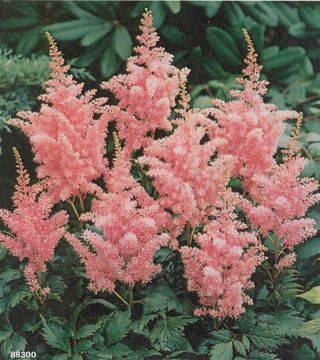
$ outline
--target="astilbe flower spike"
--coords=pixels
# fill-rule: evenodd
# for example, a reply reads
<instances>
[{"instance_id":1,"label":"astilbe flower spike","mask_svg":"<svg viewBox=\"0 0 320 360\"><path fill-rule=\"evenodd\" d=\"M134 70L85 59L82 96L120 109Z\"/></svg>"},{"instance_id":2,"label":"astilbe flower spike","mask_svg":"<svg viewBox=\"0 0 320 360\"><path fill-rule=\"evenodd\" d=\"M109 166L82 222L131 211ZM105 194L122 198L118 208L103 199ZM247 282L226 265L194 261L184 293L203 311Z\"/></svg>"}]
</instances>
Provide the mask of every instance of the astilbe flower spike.
<instances>
[{"instance_id":1,"label":"astilbe flower spike","mask_svg":"<svg viewBox=\"0 0 320 360\"><path fill-rule=\"evenodd\" d=\"M144 284L150 281L161 269L160 265L154 264L153 258L159 247L167 245L170 236L161 233L163 227L167 220L167 216L158 205L134 179L130 173L131 164L124 150L118 149L113 167L106 178L108 193L100 193L99 199L93 200L91 213L83 215L81 219L93 221L96 227L102 230L102 236L85 231L84 237L92 247L92 251L73 235L67 233L66 238L81 258L87 269L87 276L90 280L90 289L94 291L106 291L113 292L115 288L115 281L119 280L131 286L138 282Z\"/></svg>"},{"instance_id":2,"label":"astilbe flower spike","mask_svg":"<svg viewBox=\"0 0 320 360\"><path fill-rule=\"evenodd\" d=\"M143 15L140 28L142 32L137 38L140 44L135 48L136 56L130 57L127 63L127 74L123 74L115 76L108 81L102 84L102 88L112 92L119 101L118 105L112 106L108 108L111 118L115 119L118 133L121 138L125 140L128 152L146 145L152 141L152 136L156 129L163 129L169 131L173 128L168 118L171 112L171 108L175 106L175 99L179 92L179 70L171 64L173 57L162 48L156 46L159 39L152 24L152 15L150 11L146 11Z\"/></svg>"},{"instance_id":3,"label":"astilbe flower spike","mask_svg":"<svg viewBox=\"0 0 320 360\"><path fill-rule=\"evenodd\" d=\"M44 190L44 185L40 183L31 186L29 176L23 166L21 158L17 150L14 147L14 154L16 158L18 175L16 188L13 198L14 210L13 212L3 209L0 210L0 218L9 229L12 235L0 233L0 243L4 245L13 255L18 257L20 261L27 259L28 263L24 269L24 273L26 280L30 286L32 291L37 292L41 297L47 294L51 289L43 288L38 279L39 274L46 271L46 262L51 261L53 257L54 250L58 242L65 232L63 226L67 224L68 216L64 211L60 211L51 216L50 215L53 204Z\"/></svg>"},{"instance_id":4,"label":"astilbe flower spike","mask_svg":"<svg viewBox=\"0 0 320 360\"><path fill-rule=\"evenodd\" d=\"M254 227L258 228L263 235L273 232L277 238L281 240L281 248L285 248L292 252L294 247L310 237L316 235L316 223L314 219L306 218L305 216L309 208L320 201L320 194L316 193L318 187L318 183L315 179L307 178L300 178L300 174L308 161L295 153L297 150L297 139L299 131L301 125L302 117L300 117L294 130L291 142L288 150L284 152L284 160L282 164L276 165L266 173L253 175L249 191L250 195L255 204L249 201L243 200L243 208L246 212ZM295 262L293 254L286 259L292 259L291 263ZM282 260L281 263L288 264L289 260ZM287 266L278 265L283 268Z\"/></svg>"},{"instance_id":5,"label":"astilbe flower spike","mask_svg":"<svg viewBox=\"0 0 320 360\"><path fill-rule=\"evenodd\" d=\"M267 92L267 88L268 82L259 79L262 66L257 64L257 57L251 40L247 32L244 30L245 38L248 45L248 54L245 60L246 66L243 71L243 77L236 80L243 86L243 89L231 91L231 95L237 98L233 101L222 101L217 99L212 102L216 106L211 112L212 116L216 119L219 125L217 135L225 139L225 142L219 149L220 154L227 154L234 155L237 160L233 175L242 177L245 181L244 184L246 188L252 176L257 173L262 173L273 167L276 163L274 157L281 136L284 130L284 121L299 117L297 112L285 110L277 110L275 105L265 103L262 96Z\"/></svg>"},{"instance_id":6,"label":"astilbe flower spike","mask_svg":"<svg viewBox=\"0 0 320 360\"><path fill-rule=\"evenodd\" d=\"M9 122L19 127L29 137L35 156L35 160L38 164L37 173L39 178L47 178L49 194L56 200L65 200L71 196L79 196L88 192L94 192L96 188L92 181L102 175L105 170L106 162L104 155L106 126L108 119L107 114L102 115L106 99L102 98L94 100L95 91L89 91L82 94L83 84L78 84L71 75L67 75L68 66L64 66L64 61L52 37L48 34L50 45L50 53L52 60L50 64L52 71L50 80L46 82L46 94L39 97L43 102L39 112L24 112L18 113L19 119L14 119Z\"/></svg>"},{"instance_id":7,"label":"astilbe flower spike","mask_svg":"<svg viewBox=\"0 0 320 360\"><path fill-rule=\"evenodd\" d=\"M202 307L195 310L195 315L204 315L208 314L214 317L219 317L223 318L227 316L237 317L245 311L243 304L251 304L252 300L245 294L245 290L254 287L250 279L256 268L264 259L263 253L264 249L259 242L254 233L246 232L246 225L237 220L234 211L234 204L231 203L218 210L217 209L215 219L205 226L203 234L199 234L195 236L198 247L193 248L185 246L181 248L182 257L185 268L185 273L187 280L188 290L197 292L199 296L199 301Z\"/></svg>"}]
</instances>

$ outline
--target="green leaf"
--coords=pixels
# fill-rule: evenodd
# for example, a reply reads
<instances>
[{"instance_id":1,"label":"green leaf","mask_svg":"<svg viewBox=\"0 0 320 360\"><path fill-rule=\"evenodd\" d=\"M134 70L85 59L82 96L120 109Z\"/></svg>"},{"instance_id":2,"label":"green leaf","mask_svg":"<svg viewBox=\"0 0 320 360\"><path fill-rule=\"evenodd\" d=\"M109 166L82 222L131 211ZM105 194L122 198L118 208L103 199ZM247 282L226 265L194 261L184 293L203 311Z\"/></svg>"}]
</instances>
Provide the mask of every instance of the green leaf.
<instances>
[{"instance_id":1,"label":"green leaf","mask_svg":"<svg viewBox=\"0 0 320 360\"><path fill-rule=\"evenodd\" d=\"M132 49L132 40L130 35L126 28L121 25L116 27L115 32L114 30L112 39L113 43L113 47L118 55L124 60L125 60L131 55Z\"/></svg>"},{"instance_id":2,"label":"green leaf","mask_svg":"<svg viewBox=\"0 0 320 360\"><path fill-rule=\"evenodd\" d=\"M246 337L248 336L243 335L242 340L242 342L246 350L249 351L250 347L250 343L248 338Z\"/></svg>"},{"instance_id":3,"label":"green leaf","mask_svg":"<svg viewBox=\"0 0 320 360\"><path fill-rule=\"evenodd\" d=\"M268 4L267 2L258 2L253 5L250 4L246 6L246 9L252 16L257 22L267 26L274 27L278 25L278 16Z\"/></svg>"},{"instance_id":4,"label":"green leaf","mask_svg":"<svg viewBox=\"0 0 320 360\"><path fill-rule=\"evenodd\" d=\"M301 61L305 55L305 50L301 47L289 47L280 51L280 53L279 53L274 56L267 59L266 59L264 55L264 66L267 71L269 71L293 64Z\"/></svg>"},{"instance_id":5,"label":"green leaf","mask_svg":"<svg viewBox=\"0 0 320 360\"><path fill-rule=\"evenodd\" d=\"M7 256L8 252L6 248L4 246L0 245L0 262Z\"/></svg>"},{"instance_id":6,"label":"green leaf","mask_svg":"<svg viewBox=\"0 0 320 360\"><path fill-rule=\"evenodd\" d=\"M43 337L47 344L53 347L54 348L68 352L71 352L71 348L70 345L65 329L63 329L60 325L54 324L48 324L42 316L43 326L43 334L42 332Z\"/></svg>"},{"instance_id":7,"label":"green leaf","mask_svg":"<svg viewBox=\"0 0 320 360\"><path fill-rule=\"evenodd\" d=\"M206 5L205 6L205 11L206 15L210 18L214 16L215 16L219 9L221 5L222 1L208 1Z\"/></svg>"},{"instance_id":8,"label":"green leaf","mask_svg":"<svg viewBox=\"0 0 320 360\"><path fill-rule=\"evenodd\" d=\"M39 20L39 18L37 17L27 17L23 18L17 18L1 19L0 24L0 28L8 29L12 29L20 27L30 26L31 25L38 24Z\"/></svg>"},{"instance_id":9,"label":"green leaf","mask_svg":"<svg viewBox=\"0 0 320 360\"><path fill-rule=\"evenodd\" d=\"M112 47L108 47L105 51L100 59L100 70L103 76L107 77L108 78L112 76L119 69L121 64L120 60L115 52Z\"/></svg>"},{"instance_id":10,"label":"green leaf","mask_svg":"<svg viewBox=\"0 0 320 360\"><path fill-rule=\"evenodd\" d=\"M165 19L166 13L163 5L161 1L157 1L153 0L150 6L150 10L152 11L153 19L154 19L153 23L155 27L155 28L159 28L161 26Z\"/></svg>"},{"instance_id":11,"label":"green leaf","mask_svg":"<svg viewBox=\"0 0 320 360\"><path fill-rule=\"evenodd\" d=\"M113 316L111 316L107 323L106 327L107 337L108 344L111 345L116 343L120 341L124 338L125 338L128 333L130 329L129 327L131 322L130 315L130 310L126 311L120 311L116 312Z\"/></svg>"},{"instance_id":12,"label":"green leaf","mask_svg":"<svg viewBox=\"0 0 320 360\"><path fill-rule=\"evenodd\" d=\"M301 244L296 251L299 259L304 260L306 259L314 256L320 254L320 239L316 238L314 238L310 240Z\"/></svg>"},{"instance_id":13,"label":"green leaf","mask_svg":"<svg viewBox=\"0 0 320 360\"><path fill-rule=\"evenodd\" d=\"M165 2L166 4L173 14L176 14L180 12L181 8L181 2L179 1L165 0Z\"/></svg>"},{"instance_id":14,"label":"green leaf","mask_svg":"<svg viewBox=\"0 0 320 360\"><path fill-rule=\"evenodd\" d=\"M76 328L76 323L78 318L80 314L84 309L86 307L90 305L99 304L104 306L110 310L115 311L117 310L117 307L111 303L106 300L102 299L93 299L87 298L83 303L79 304L72 314L71 314L70 318L68 322L70 327L74 332Z\"/></svg>"},{"instance_id":15,"label":"green leaf","mask_svg":"<svg viewBox=\"0 0 320 360\"><path fill-rule=\"evenodd\" d=\"M26 349L27 343L26 339L22 336L18 334L14 334L13 338L12 339L13 349L16 351L24 351Z\"/></svg>"},{"instance_id":16,"label":"green leaf","mask_svg":"<svg viewBox=\"0 0 320 360\"><path fill-rule=\"evenodd\" d=\"M163 313L163 318L158 321L157 322L151 332L149 338L156 350L163 351L175 351L182 350L187 351L192 350L191 346L185 336L183 332L184 327L188 324L192 323L196 320L187 316L167 316Z\"/></svg>"},{"instance_id":17,"label":"green leaf","mask_svg":"<svg viewBox=\"0 0 320 360\"><path fill-rule=\"evenodd\" d=\"M207 31L207 36L208 42L210 46L216 55L220 63L225 63L231 66L241 66L240 55L235 42L233 38L225 31L219 28L213 27L209 27L205 30Z\"/></svg>"},{"instance_id":18,"label":"green leaf","mask_svg":"<svg viewBox=\"0 0 320 360\"><path fill-rule=\"evenodd\" d=\"M24 298L26 298L30 299L33 295L27 286L20 286L20 287L11 293L7 305L7 312L9 308L12 308L21 303Z\"/></svg>"},{"instance_id":19,"label":"green leaf","mask_svg":"<svg viewBox=\"0 0 320 360\"><path fill-rule=\"evenodd\" d=\"M307 333L314 334L319 334L320 332L320 319L316 319L312 320L305 322L301 328L302 331Z\"/></svg>"},{"instance_id":20,"label":"green leaf","mask_svg":"<svg viewBox=\"0 0 320 360\"><path fill-rule=\"evenodd\" d=\"M318 9L313 7L314 6L309 6L306 4L303 5L305 6L301 6L300 9L300 14L302 18L306 23L308 25L312 28L320 29L320 15Z\"/></svg>"},{"instance_id":21,"label":"green leaf","mask_svg":"<svg viewBox=\"0 0 320 360\"><path fill-rule=\"evenodd\" d=\"M40 26L24 33L20 38L17 44L16 50L18 52L16 53L27 54L33 50L38 43L40 39L40 35L41 35L43 31L43 28L44 27Z\"/></svg>"},{"instance_id":22,"label":"green leaf","mask_svg":"<svg viewBox=\"0 0 320 360\"><path fill-rule=\"evenodd\" d=\"M226 14L226 16L230 22L230 23L234 25L241 24L243 23L245 16L245 15L241 8L237 2L224 2L223 7L224 11Z\"/></svg>"},{"instance_id":23,"label":"green leaf","mask_svg":"<svg viewBox=\"0 0 320 360\"><path fill-rule=\"evenodd\" d=\"M156 314L152 314L150 315L146 315L142 316L139 320L136 320L131 323L130 330L138 334L148 335L148 330L145 329L150 321L151 321L158 317L158 315Z\"/></svg>"},{"instance_id":24,"label":"green leaf","mask_svg":"<svg viewBox=\"0 0 320 360\"><path fill-rule=\"evenodd\" d=\"M220 359L227 360L232 360L233 358L233 346L232 341L225 343L221 343L217 344L210 350L209 355L209 359L212 360L216 360Z\"/></svg>"},{"instance_id":25,"label":"green leaf","mask_svg":"<svg viewBox=\"0 0 320 360\"><path fill-rule=\"evenodd\" d=\"M89 46L95 43L102 38L113 29L113 23L110 21L106 21L105 23L97 25L81 39L81 45L85 47Z\"/></svg>"},{"instance_id":26,"label":"green leaf","mask_svg":"<svg viewBox=\"0 0 320 360\"><path fill-rule=\"evenodd\" d=\"M144 306L144 314L156 313L162 310L167 309L167 311L174 310L178 312L182 312L182 306L176 295L174 291L166 286L162 285L157 287L151 287L145 291Z\"/></svg>"},{"instance_id":27,"label":"green leaf","mask_svg":"<svg viewBox=\"0 0 320 360\"><path fill-rule=\"evenodd\" d=\"M93 324L85 324L78 329L76 333L76 337L77 339L81 339L86 338L92 336L95 332L97 330L95 325Z\"/></svg>"},{"instance_id":28,"label":"green leaf","mask_svg":"<svg viewBox=\"0 0 320 360\"><path fill-rule=\"evenodd\" d=\"M91 13L83 9L79 6L73 1L67 1L63 3L63 6L72 14L80 19L85 18L96 19L100 19Z\"/></svg>"},{"instance_id":29,"label":"green leaf","mask_svg":"<svg viewBox=\"0 0 320 360\"><path fill-rule=\"evenodd\" d=\"M187 35L176 28L172 26L164 24L161 28L161 34L166 38L172 43L177 45L181 45L185 43L187 40Z\"/></svg>"},{"instance_id":30,"label":"green leaf","mask_svg":"<svg viewBox=\"0 0 320 360\"><path fill-rule=\"evenodd\" d=\"M234 340L236 341L233 341L234 346L237 352L241 355L246 356L246 348L244 344L240 341L238 340Z\"/></svg>"},{"instance_id":31,"label":"green leaf","mask_svg":"<svg viewBox=\"0 0 320 360\"><path fill-rule=\"evenodd\" d=\"M199 96L194 100L193 105L194 108L202 109L210 107L213 107L212 100L212 98L207 95L202 95L200 96Z\"/></svg>"},{"instance_id":32,"label":"green leaf","mask_svg":"<svg viewBox=\"0 0 320 360\"><path fill-rule=\"evenodd\" d=\"M314 287L310 290L302 294L296 296L302 298L312 303L313 304L320 304L320 286L315 286L317 287Z\"/></svg>"},{"instance_id":33,"label":"green leaf","mask_svg":"<svg viewBox=\"0 0 320 360\"><path fill-rule=\"evenodd\" d=\"M88 34L90 31L94 31L97 25L101 25L105 23L105 20L97 18L93 19L89 18L75 20L64 22L58 23L46 26L46 30L52 33L52 34L56 39L61 40L67 41L76 40L81 38Z\"/></svg>"},{"instance_id":34,"label":"green leaf","mask_svg":"<svg viewBox=\"0 0 320 360\"><path fill-rule=\"evenodd\" d=\"M13 269L9 269L0 273L0 282L1 286L3 286L9 282L18 279L20 279L22 275L21 274L19 271Z\"/></svg>"}]
</instances>

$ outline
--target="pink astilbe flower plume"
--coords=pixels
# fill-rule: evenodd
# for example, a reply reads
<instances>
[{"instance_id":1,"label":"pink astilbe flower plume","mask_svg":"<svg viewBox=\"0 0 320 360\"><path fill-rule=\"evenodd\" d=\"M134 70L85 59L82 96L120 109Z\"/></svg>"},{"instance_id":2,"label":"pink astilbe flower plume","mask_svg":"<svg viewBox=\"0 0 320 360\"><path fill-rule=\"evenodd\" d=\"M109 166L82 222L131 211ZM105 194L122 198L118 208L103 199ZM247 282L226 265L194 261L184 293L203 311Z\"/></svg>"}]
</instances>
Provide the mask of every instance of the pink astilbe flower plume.
<instances>
[{"instance_id":1,"label":"pink astilbe flower plume","mask_svg":"<svg viewBox=\"0 0 320 360\"><path fill-rule=\"evenodd\" d=\"M300 178L300 174L308 161L300 156L300 154L295 155L297 148L297 139L302 119L300 117L294 130L289 149L285 152L284 163L276 165L266 173L253 175L249 190L250 196L256 205L249 201L242 199L243 208L246 212L254 227L258 228L263 235L273 232L277 238L281 240L281 247L287 248L290 252L296 246L308 238L316 234L316 223L314 219L306 218L305 216L309 208L320 201L320 194L316 193L318 187L318 183L315 179L309 178ZM288 264L289 260L285 261L283 259L281 263ZM294 259L292 255L287 259ZM287 266L283 265L282 268Z\"/></svg>"},{"instance_id":2,"label":"pink astilbe flower plume","mask_svg":"<svg viewBox=\"0 0 320 360\"><path fill-rule=\"evenodd\" d=\"M170 236L161 233L167 221L167 215L134 179L130 173L131 163L124 150L117 149L116 159L112 168L106 178L108 193L100 194L99 199L94 200L92 204L92 210L90 214L86 214L81 218L93 221L95 225L102 230L104 236L88 233L84 235L95 251L90 251L74 235L66 235L66 237L85 264L87 271L87 276L91 282L90 288L94 291L105 290L110 292L114 291L116 279L133 286L137 282L144 284L150 281L161 269L160 265L154 264L153 257L161 245L167 245Z\"/></svg>"},{"instance_id":3,"label":"pink astilbe flower plume","mask_svg":"<svg viewBox=\"0 0 320 360\"><path fill-rule=\"evenodd\" d=\"M183 229L185 225L197 226L205 222L212 209L217 205L219 197L225 190L233 165L232 156L224 155L212 160L212 156L223 141L218 138L202 141L208 132L206 126L211 122L203 113L195 111L185 111L185 119L177 120L178 126L172 135L155 141L149 146L144 149L144 156L138 159L138 163L148 165L148 175L152 177L155 188L160 195L158 202L163 208L169 210L176 215L172 220L173 236L177 236Z\"/></svg>"},{"instance_id":4,"label":"pink astilbe flower plume","mask_svg":"<svg viewBox=\"0 0 320 360\"><path fill-rule=\"evenodd\" d=\"M266 171L275 165L275 160L273 157L277 149L277 145L284 130L284 121L298 117L298 113L291 111L281 111L271 104L265 104L262 97L267 91L267 87L268 82L260 80L260 73L262 66L257 65L257 57L251 40L247 32L244 30L245 38L248 44L248 54L245 62L247 65L243 72L243 77L236 80L243 86L243 90L235 90L230 92L236 99L232 101L225 102L217 99L213 101L215 107L211 113L217 121L219 125L219 129L216 134L226 140L219 150L220 154L227 154L234 155L237 159L237 163L234 169L234 175L243 177L246 185L254 174Z\"/></svg>"},{"instance_id":5,"label":"pink astilbe flower plume","mask_svg":"<svg viewBox=\"0 0 320 360\"><path fill-rule=\"evenodd\" d=\"M13 198L14 208L13 212L3 209L0 210L0 218L9 229L13 235L0 233L0 241L13 255L18 257L20 261L27 259L28 263L24 270L25 277L33 292L38 292L40 296L46 295L50 289L42 287L38 280L39 274L46 271L46 262L52 260L55 247L60 239L65 233L63 226L66 225L68 218L67 214L63 211L58 212L50 217L51 210L53 205L50 199L44 191L43 184L38 184L30 185L30 181L29 176L23 166L21 158L17 150L14 147L14 153L16 158L18 175L16 188Z\"/></svg>"},{"instance_id":6,"label":"pink astilbe flower plume","mask_svg":"<svg viewBox=\"0 0 320 360\"><path fill-rule=\"evenodd\" d=\"M214 317L224 317L228 316L237 317L245 311L243 304L252 304L251 299L245 294L245 290L254 287L250 279L256 268L264 259L263 254L263 248L253 233L245 231L247 225L237 221L233 206L227 206L216 212L215 219L205 226L203 234L196 235L196 242L199 247L182 247L181 252L189 291L197 292L199 296L199 302L203 306L195 311L195 315L204 315L208 314Z\"/></svg>"},{"instance_id":7,"label":"pink astilbe flower plume","mask_svg":"<svg viewBox=\"0 0 320 360\"><path fill-rule=\"evenodd\" d=\"M52 60L50 64L52 71L50 80L46 84L46 94L39 97L43 102L39 112L22 112L17 115L22 119L14 119L9 122L19 127L30 139L35 155L35 161L39 164L37 171L39 178L47 178L49 194L56 200L65 200L71 196L76 196L95 191L95 186L91 181L101 176L105 172L106 161L104 157L105 135L108 118L107 114L102 115L106 99L102 98L94 100L95 91L88 91L82 95L83 84L78 84L71 75L67 75L68 66L64 66L64 61L52 37L48 34L50 45L50 53Z\"/></svg>"},{"instance_id":8,"label":"pink astilbe flower plume","mask_svg":"<svg viewBox=\"0 0 320 360\"><path fill-rule=\"evenodd\" d=\"M135 48L136 56L129 58L127 64L127 74L115 76L110 80L102 84L102 88L106 89L113 93L119 101L118 105L109 108L110 116L116 120L117 124L117 129L121 138L126 141L126 146L129 152L134 149L148 144L153 138L145 136L150 132L152 136L157 128L167 130L172 130L172 125L168 119L172 109L175 105L175 99L179 92L179 75L180 71L171 64L173 57L162 48L155 46L159 39L152 24L152 17L151 12L147 11L143 15L140 28L143 33L137 37L140 45Z\"/></svg>"}]
</instances>

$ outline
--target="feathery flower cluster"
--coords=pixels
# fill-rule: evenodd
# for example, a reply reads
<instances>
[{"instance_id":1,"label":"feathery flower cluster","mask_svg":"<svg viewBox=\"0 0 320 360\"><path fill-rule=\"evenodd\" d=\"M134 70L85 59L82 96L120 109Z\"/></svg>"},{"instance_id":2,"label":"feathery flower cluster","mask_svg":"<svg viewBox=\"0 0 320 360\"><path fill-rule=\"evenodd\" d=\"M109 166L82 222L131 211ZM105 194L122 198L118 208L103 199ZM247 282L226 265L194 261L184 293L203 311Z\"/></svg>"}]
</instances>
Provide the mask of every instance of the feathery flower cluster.
<instances>
[{"instance_id":1,"label":"feathery flower cluster","mask_svg":"<svg viewBox=\"0 0 320 360\"><path fill-rule=\"evenodd\" d=\"M114 291L116 280L132 285L138 282L146 283L161 270L160 265L154 264L153 259L155 253L159 247L167 245L169 238L168 234L159 234L167 219L166 215L156 203L134 179L130 173L131 164L124 151L118 151L114 166L108 175L107 180L108 193L100 194L100 198L93 201L91 214L84 214L83 219L93 221L95 225L103 231L103 237L87 231L84 236L95 252L90 251L73 235L66 235L67 239L80 256L87 269L87 277L91 280L90 288L96 292L101 290Z\"/></svg>"},{"instance_id":2,"label":"feathery flower cluster","mask_svg":"<svg viewBox=\"0 0 320 360\"><path fill-rule=\"evenodd\" d=\"M250 304L251 300L244 292L245 289L253 288L253 284L250 280L252 274L256 268L264 259L262 254L263 248L259 243L255 235L245 230L246 225L236 220L236 216L233 212L235 206L229 205L217 212L215 219L205 226L205 232L196 236L196 241L200 248L182 247L181 252L185 268L189 291L196 291L199 295L199 303L204 306L196 310L196 315L204 315L208 314L215 317L237 316L244 312L243 304L247 303Z\"/></svg>"},{"instance_id":3,"label":"feathery flower cluster","mask_svg":"<svg viewBox=\"0 0 320 360\"><path fill-rule=\"evenodd\" d=\"M184 114L186 118L175 121L178 125L172 135L155 141L149 146L144 149L145 156L138 158L139 163L148 165L149 169L147 173L154 179L154 186L160 196L158 202L163 209L169 210L176 216L172 218L171 228L173 236L177 236L187 224L193 227L207 222L212 210L217 204L221 195L226 191L226 187L233 165L232 156L224 155L212 160L213 155L223 140L218 138L204 140L206 134L208 137L208 126L213 122L200 112L189 111Z\"/></svg>"},{"instance_id":4,"label":"feathery flower cluster","mask_svg":"<svg viewBox=\"0 0 320 360\"><path fill-rule=\"evenodd\" d=\"M30 139L35 156L35 161L39 164L37 171L39 178L48 178L48 192L56 200L65 200L71 196L78 196L82 193L93 192L97 189L91 181L101 176L105 170L106 162L104 155L106 125L108 118L107 113L101 115L104 109L103 105L107 99L102 98L93 100L95 91L89 91L82 95L83 84L77 84L71 75L66 75L67 66L63 66L64 61L53 39L48 35L51 47L50 54L52 58L51 67L52 71L51 75L52 79L46 82L46 94L39 96L43 103L39 112L22 112L17 115L22 119L11 120L11 124L18 126ZM95 119L100 115L100 119Z\"/></svg>"},{"instance_id":5,"label":"feathery flower cluster","mask_svg":"<svg viewBox=\"0 0 320 360\"><path fill-rule=\"evenodd\" d=\"M237 100L225 102L220 100L213 100L215 107L211 113L217 121L220 126L216 134L226 140L219 150L219 154L227 154L236 156L237 162L234 171L234 176L239 176L245 179L245 187L255 173L263 173L275 165L274 155L277 149L277 145L284 130L284 121L298 117L298 113L291 111L281 111L271 104L265 104L262 97L267 91L267 82L260 80L260 73L262 66L257 65L257 54L256 54L249 36L246 31L244 31L248 47L248 54L245 62L247 65L243 72L243 77L236 80L243 86L243 90L230 91Z\"/></svg>"},{"instance_id":6,"label":"feathery flower cluster","mask_svg":"<svg viewBox=\"0 0 320 360\"><path fill-rule=\"evenodd\" d=\"M46 271L46 262L51 261L53 257L54 250L58 242L65 232L63 226L66 225L68 219L67 214L63 211L58 212L50 217L51 210L53 205L50 199L44 191L43 184L38 184L30 185L30 181L29 176L23 166L21 158L17 150L14 147L14 153L16 158L18 175L16 188L13 199L14 206L15 208L13 212L3 209L0 210L0 218L13 234L0 233L0 241L13 255L18 257L21 261L28 258L28 263L24 270L25 277L32 290L42 296L46 295L51 289L42 287L38 280L39 274Z\"/></svg>"},{"instance_id":7,"label":"feathery flower cluster","mask_svg":"<svg viewBox=\"0 0 320 360\"><path fill-rule=\"evenodd\" d=\"M320 201L320 194L314 194L318 187L317 182L310 178L298 178L305 165L306 160L300 157L294 157L286 160L283 164L274 166L268 173L262 174L257 174L252 177L252 183L250 187L250 197L260 205L255 206L250 201L243 201L243 206L247 213L253 225L259 229L264 236L270 232L274 232L278 238L282 239L284 245L290 249L316 233L315 220L304 217L309 207Z\"/></svg>"},{"instance_id":8,"label":"feathery flower cluster","mask_svg":"<svg viewBox=\"0 0 320 360\"><path fill-rule=\"evenodd\" d=\"M137 39L141 45L134 49L137 55L128 59L127 66L127 74L115 76L110 80L102 84L102 88L106 89L112 92L119 101L118 105L109 108L110 116L116 120L118 130L120 137L126 140L126 147L130 150L144 146L150 142L152 138L146 136L149 132L153 133L158 128L166 130L172 130L172 125L168 119L171 113L171 109L175 104L175 99L179 92L180 74L181 72L171 64L174 57L162 48L156 46L159 39L152 24L152 17L151 12L147 11L143 14L141 29L142 33Z\"/></svg>"}]
</instances>

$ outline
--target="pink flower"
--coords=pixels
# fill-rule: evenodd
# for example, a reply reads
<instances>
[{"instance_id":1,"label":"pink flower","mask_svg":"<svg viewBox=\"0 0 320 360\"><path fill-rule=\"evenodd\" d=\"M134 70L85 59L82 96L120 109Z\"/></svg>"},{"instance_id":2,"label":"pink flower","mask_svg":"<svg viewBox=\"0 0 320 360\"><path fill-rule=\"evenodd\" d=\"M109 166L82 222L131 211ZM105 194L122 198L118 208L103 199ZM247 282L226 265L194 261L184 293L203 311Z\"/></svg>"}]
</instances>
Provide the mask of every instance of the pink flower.
<instances>
[{"instance_id":1,"label":"pink flower","mask_svg":"<svg viewBox=\"0 0 320 360\"><path fill-rule=\"evenodd\" d=\"M273 157L277 150L277 146L284 129L284 121L290 119L298 118L298 113L291 111L283 111L277 110L276 106L269 104L265 104L262 97L267 91L268 82L259 79L262 67L257 64L257 57L251 41L246 32L246 39L248 43L249 52L245 62L247 66L243 71L243 77L236 80L243 86L242 90L230 91L236 100L225 102L217 99L213 102L216 107L211 112L219 125L216 135L226 140L219 149L219 154L226 154L235 156L237 161L233 174L245 178L245 186L254 174L258 173L262 173L268 170L276 164L274 157Z\"/></svg>"},{"instance_id":2,"label":"pink flower","mask_svg":"<svg viewBox=\"0 0 320 360\"><path fill-rule=\"evenodd\" d=\"M102 84L103 88L113 93L119 101L118 105L109 108L110 116L117 121L117 129L121 138L125 139L128 151L144 146L149 143L153 138L147 135L150 133L152 137L156 129L172 130L172 126L169 120L171 112L171 108L175 106L175 99L179 92L179 79L180 71L172 65L173 56L165 52L164 49L155 46L159 39L152 24L152 17L151 12L147 11L143 14L141 29L142 34L137 37L140 45L135 48L136 56L129 58L127 64L127 74L115 76L110 80Z\"/></svg>"},{"instance_id":3,"label":"pink flower","mask_svg":"<svg viewBox=\"0 0 320 360\"><path fill-rule=\"evenodd\" d=\"M35 155L35 161L39 164L37 171L39 178L47 178L48 189L49 193L56 201L65 200L71 196L78 196L82 193L93 192L97 189L91 181L101 176L105 172L106 160L104 156L106 126L108 119L107 114L101 115L104 109L103 105L106 99L102 98L93 100L95 91L89 91L82 95L83 84L77 84L70 74L66 76L67 66L63 66L64 61L52 38L48 35L51 45L50 54L52 58L51 66L52 70L51 79L46 84L47 93L39 97L43 102L39 112L22 112L17 115L22 119L11 120L11 124L18 126L30 139Z\"/></svg>"},{"instance_id":4,"label":"pink flower","mask_svg":"<svg viewBox=\"0 0 320 360\"><path fill-rule=\"evenodd\" d=\"M63 211L59 211L50 217L51 210L53 205L50 199L44 191L43 184L30 185L29 176L24 168L19 154L14 147L14 150L17 162L18 176L16 188L13 199L15 209L13 212L3 209L0 210L0 218L12 233L12 235L0 233L0 241L13 255L18 257L20 261L28 258L28 263L24 270L25 277L32 291L38 292L42 295L46 295L50 290L42 287L37 278L40 273L46 271L46 262L51 261L53 257L55 248L58 242L65 232L63 226L66 225L68 219L67 214Z\"/></svg>"}]
</instances>

